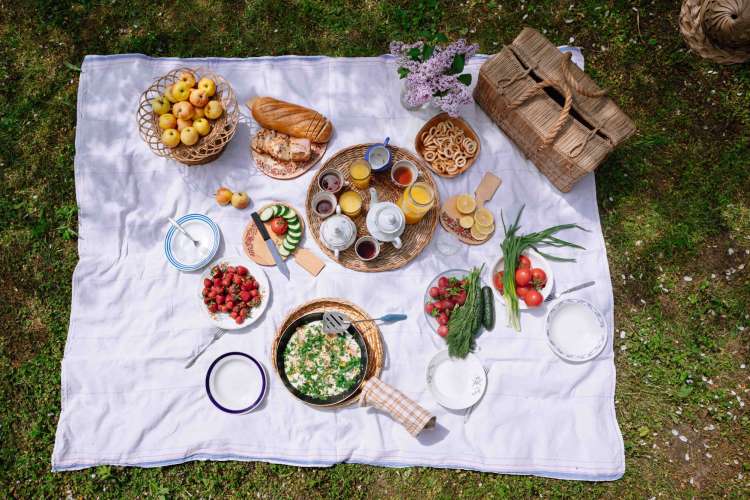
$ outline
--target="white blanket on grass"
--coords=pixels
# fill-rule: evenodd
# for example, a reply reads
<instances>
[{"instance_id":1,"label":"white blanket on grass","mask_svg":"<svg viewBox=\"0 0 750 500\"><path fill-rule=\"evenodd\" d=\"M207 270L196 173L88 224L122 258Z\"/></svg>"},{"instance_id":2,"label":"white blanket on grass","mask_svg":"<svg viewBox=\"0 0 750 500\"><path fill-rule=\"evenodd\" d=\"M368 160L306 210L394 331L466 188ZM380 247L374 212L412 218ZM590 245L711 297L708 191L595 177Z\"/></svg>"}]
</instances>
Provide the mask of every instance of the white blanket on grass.
<instances>
[{"instance_id":1,"label":"white blanket on grass","mask_svg":"<svg viewBox=\"0 0 750 500\"><path fill-rule=\"evenodd\" d=\"M325 257L326 267L316 279L292 262L289 284L273 267L267 270L274 296L262 322L245 333L229 334L211 347L189 371L182 365L213 331L195 298L200 276L180 273L169 265L162 252L168 217L194 212L205 213L220 225L224 241L219 256L241 254L241 235L251 212L216 206L211 195L220 184L249 192L255 207L278 198L304 210L306 188L315 171L291 181L275 181L261 174L250 164L247 113L223 156L207 166L188 168L154 155L139 137L134 116L140 92L153 80L177 66L207 66L230 81L241 103L252 95L270 95L317 109L333 120L336 129L325 158L348 145L379 141L389 135L393 144L412 149L415 135L429 114L407 112L399 103L400 86L393 58L266 57L250 59L154 59L139 55L87 56L82 67L78 97L75 172L79 219L79 262L74 273L70 327L62 367L62 406L51 465L56 472L102 465L159 466L193 460L256 460L305 466L325 466L343 462L396 466L429 466L589 480L615 480L624 473L624 449L614 410L615 371L612 346L613 296L596 201L594 175L587 176L570 193L560 194L474 104L462 113L482 138L482 153L472 170L455 179L436 178L442 198L473 190L486 170L501 176L503 184L488 207L512 215L525 203L524 231L538 230L557 223L577 222L592 232L570 231L564 235L588 249L577 253L578 264L554 264L558 289L594 279L597 285L577 293L600 308L609 324L610 339L603 353L593 362L573 366L554 356L545 342L542 313L523 313L521 334L505 328L504 309L499 303L496 329L479 337L479 354L489 370L487 393L466 424L463 413L441 408L425 387L426 364L445 344L427 325L421 309L425 286L440 270L492 264L498 255L502 229L485 246L461 248L451 259L440 256L433 241L417 259L398 271L375 274L351 272ZM415 439L389 417L372 409L355 407L331 411L314 410L291 397L271 368L270 347L276 328L293 306L320 296L349 298L373 315L406 311L409 320L382 328L388 358L381 378L437 414L439 427ZM262 360L270 374L270 390L262 408L241 417L223 413L211 405L204 390L205 369L219 354L234 350L247 352ZM484 58L477 57L467 67L475 75ZM310 236L302 243L323 256Z\"/></svg>"}]
</instances>

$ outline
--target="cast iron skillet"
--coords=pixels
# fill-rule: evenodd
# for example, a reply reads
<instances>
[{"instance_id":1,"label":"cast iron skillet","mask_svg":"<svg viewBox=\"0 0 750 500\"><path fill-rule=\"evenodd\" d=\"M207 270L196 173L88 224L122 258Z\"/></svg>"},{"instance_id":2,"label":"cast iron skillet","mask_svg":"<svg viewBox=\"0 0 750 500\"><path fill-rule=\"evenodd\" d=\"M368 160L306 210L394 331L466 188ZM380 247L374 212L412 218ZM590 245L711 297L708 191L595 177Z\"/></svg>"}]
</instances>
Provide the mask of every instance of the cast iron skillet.
<instances>
[{"instance_id":1,"label":"cast iron skillet","mask_svg":"<svg viewBox=\"0 0 750 500\"><path fill-rule=\"evenodd\" d=\"M276 364L281 380L288 390L297 398L308 404L318 406L331 406L345 400L351 396L359 389L363 382L368 370L369 358L367 347L361 333L351 324L347 332L351 334L359 346L361 352L360 367L360 371L351 388L344 392L324 399L315 398L305 394L294 387L289 380L286 374L284 363L284 353L288 343L292 335L299 327L312 322L322 320L323 313L321 312L307 314L292 322L283 332L280 339L276 353Z\"/></svg>"}]
</instances>

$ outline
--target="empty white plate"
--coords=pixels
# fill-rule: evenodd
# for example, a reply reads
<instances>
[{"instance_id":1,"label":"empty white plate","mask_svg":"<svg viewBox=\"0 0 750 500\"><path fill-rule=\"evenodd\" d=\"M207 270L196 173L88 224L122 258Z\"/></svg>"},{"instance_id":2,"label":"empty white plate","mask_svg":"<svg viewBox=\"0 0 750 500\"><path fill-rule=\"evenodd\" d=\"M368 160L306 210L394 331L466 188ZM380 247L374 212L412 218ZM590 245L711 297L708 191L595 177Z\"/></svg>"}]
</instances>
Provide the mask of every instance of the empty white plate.
<instances>
[{"instance_id":1,"label":"empty white plate","mask_svg":"<svg viewBox=\"0 0 750 500\"><path fill-rule=\"evenodd\" d=\"M254 409L262 402L267 390L267 378L263 366L252 356L239 352L229 352L218 357L210 366L206 376L206 388L209 398L214 405L224 412L235 414L246 413Z\"/></svg>"},{"instance_id":2,"label":"empty white plate","mask_svg":"<svg viewBox=\"0 0 750 500\"><path fill-rule=\"evenodd\" d=\"M439 404L449 409L458 410L469 408L480 400L485 391L487 382L487 375L478 357L470 353L465 359L451 358L447 349L437 353L431 360L427 369L427 386Z\"/></svg>"},{"instance_id":3,"label":"empty white plate","mask_svg":"<svg viewBox=\"0 0 750 500\"><path fill-rule=\"evenodd\" d=\"M579 299L565 299L557 301L547 314L545 329L548 343L553 352L565 360L572 362L584 362L597 357L607 343L607 325L601 313L589 302Z\"/></svg>"}]
</instances>

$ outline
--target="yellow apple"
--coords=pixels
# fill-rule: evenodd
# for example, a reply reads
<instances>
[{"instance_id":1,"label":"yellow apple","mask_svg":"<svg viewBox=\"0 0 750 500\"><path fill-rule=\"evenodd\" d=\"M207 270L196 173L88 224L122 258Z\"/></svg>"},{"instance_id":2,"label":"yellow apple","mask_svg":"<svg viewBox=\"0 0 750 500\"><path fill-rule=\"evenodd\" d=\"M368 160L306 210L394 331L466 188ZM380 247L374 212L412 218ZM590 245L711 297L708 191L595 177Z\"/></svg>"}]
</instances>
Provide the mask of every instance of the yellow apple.
<instances>
[{"instance_id":1,"label":"yellow apple","mask_svg":"<svg viewBox=\"0 0 750 500\"><path fill-rule=\"evenodd\" d=\"M173 148L180 144L181 137L180 133L176 129L172 128L163 131L161 138L162 142L168 147Z\"/></svg>"},{"instance_id":2,"label":"yellow apple","mask_svg":"<svg viewBox=\"0 0 750 500\"><path fill-rule=\"evenodd\" d=\"M198 83L197 88L204 91L208 97L212 97L215 93L216 89L215 82L209 78L203 77Z\"/></svg>"},{"instance_id":3,"label":"yellow apple","mask_svg":"<svg viewBox=\"0 0 750 500\"><path fill-rule=\"evenodd\" d=\"M158 115L162 115L170 111L171 104L165 96L159 96L159 97L151 100L150 103L152 107L153 112Z\"/></svg>"},{"instance_id":4,"label":"yellow apple","mask_svg":"<svg viewBox=\"0 0 750 500\"><path fill-rule=\"evenodd\" d=\"M186 101L182 101L174 104L172 111L176 118L184 120L191 120L194 115L194 109L193 105Z\"/></svg>"},{"instance_id":5,"label":"yellow apple","mask_svg":"<svg viewBox=\"0 0 750 500\"><path fill-rule=\"evenodd\" d=\"M193 121L191 120L183 120L178 118L177 121L177 129L180 133L185 128L193 126Z\"/></svg>"},{"instance_id":6,"label":"yellow apple","mask_svg":"<svg viewBox=\"0 0 750 500\"><path fill-rule=\"evenodd\" d=\"M230 203L233 195L232 191L225 187L220 187L217 191L215 195L216 202L220 205L224 206Z\"/></svg>"},{"instance_id":7,"label":"yellow apple","mask_svg":"<svg viewBox=\"0 0 750 500\"><path fill-rule=\"evenodd\" d=\"M247 207L249 203L249 199L248 195L244 192L237 192L232 194L231 200L232 206L239 209L243 209Z\"/></svg>"},{"instance_id":8,"label":"yellow apple","mask_svg":"<svg viewBox=\"0 0 750 500\"><path fill-rule=\"evenodd\" d=\"M204 118L205 116L204 108L202 107L194 107L194 117L192 118L197 119Z\"/></svg>"},{"instance_id":9,"label":"yellow apple","mask_svg":"<svg viewBox=\"0 0 750 500\"><path fill-rule=\"evenodd\" d=\"M182 101L186 101L189 97L190 92L191 88L186 84L188 83L181 81L177 81L172 87L171 93L173 98L178 102Z\"/></svg>"},{"instance_id":10,"label":"yellow apple","mask_svg":"<svg viewBox=\"0 0 750 500\"><path fill-rule=\"evenodd\" d=\"M166 87L165 92L165 96L169 102L174 103L178 101L172 96L172 93L173 85L170 85Z\"/></svg>"},{"instance_id":11,"label":"yellow apple","mask_svg":"<svg viewBox=\"0 0 750 500\"><path fill-rule=\"evenodd\" d=\"M178 76L179 82L183 82L188 85L186 86L189 88L195 87L196 81L195 77L191 72L187 71L183 71Z\"/></svg>"},{"instance_id":12,"label":"yellow apple","mask_svg":"<svg viewBox=\"0 0 750 500\"><path fill-rule=\"evenodd\" d=\"M223 111L223 107L220 101L215 100L211 100L205 107L204 112L206 118L213 119L217 119L222 115Z\"/></svg>"},{"instance_id":13,"label":"yellow apple","mask_svg":"<svg viewBox=\"0 0 750 500\"><path fill-rule=\"evenodd\" d=\"M209 98L202 89L193 89L190 93L189 101L193 106L200 107L204 107L208 102Z\"/></svg>"},{"instance_id":14,"label":"yellow apple","mask_svg":"<svg viewBox=\"0 0 750 500\"><path fill-rule=\"evenodd\" d=\"M170 113L164 113L159 118L159 127L163 129L174 129L177 125L177 120L175 116Z\"/></svg>"},{"instance_id":15,"label":"yellow apple","mask_svg":"<svg viewBox=\"0 0 750 500\"><path fill-rule=\"evenodd\" d=\"M191 146L195 144L199 140L200 136L196 130L192 127L185 127L180 133L180 139L185 145Z\"/></svg>"},{"instance_id":16,"label":"yellow apple","mask_svg":"<svg viewBox=\"0 0 750 500\"><path fill-rule=\"evenodd\" d=\"M201 136L206 136L210 132L211 128L209 121L205 118L200 118L195 120L192 125ZM179 119L178 122L179 125Z\"/></svg>"}]
</instances>

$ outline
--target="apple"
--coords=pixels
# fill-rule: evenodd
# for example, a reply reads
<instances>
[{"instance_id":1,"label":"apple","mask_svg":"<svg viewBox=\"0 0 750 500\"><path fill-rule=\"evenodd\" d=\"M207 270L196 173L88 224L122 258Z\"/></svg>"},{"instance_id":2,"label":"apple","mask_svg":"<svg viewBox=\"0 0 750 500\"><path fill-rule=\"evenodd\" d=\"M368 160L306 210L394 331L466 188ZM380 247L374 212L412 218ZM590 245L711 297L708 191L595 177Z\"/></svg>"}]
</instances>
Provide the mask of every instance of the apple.
<instances>
[{"instance_id":1,"label":"apple","mask_svg":"<svg viewBox=\"0 0 750 500\"><path fill-rule=\"evenodd\" d=\"M154 112L158 115L162 115L169 112L171 105L168 99L164 96L159 96L159 97L151 100L150 103Z\"/></svg>"},{"instance_id":2,"label":"apple","mask_svg":"<svg viewBox=\"0 0 750 500\"><path fill-rule=\"evenodd\" d=\"M223 107L220 101L215 100L211 100L205 107L204 111L206 118L213 119L217 119L222 115L223 111Z\"/></svg>"},{"instance_id":3,"label":"apple","mask_svg":"<svg viewBox=\"0 0 750 500\"><path fill-rule=\"evenodd\" d=\"M170 113L164 113L159 118L159 127L163 129L174 129L177 125L177 120L175 116Z\"/></svg>"},{"instance_id":4,"label":"apple","mask_svg":"<svg viewBox=\"0 0 750 500\"><path fill-rule=\"evenodd\" d=\"M166 87L164 96L166 97L169 102L173 103L177 102L177 101L172 94L173 86L175 85L170 85Z\"/></svg>"},{"instance_id":5,"label":"apple","mask_svg":"<svg viewBox=\"0 0 750 500\"><path fill-rule=\"evenodd\" d=\"M182 71L178 76L179 81L185 83L189 89L195 86L196 82L195 76L191 72L187 71Z\"/></svg>"},{"instance_id":6,"label":"apple","mask_svg":"<svg viewBox=\"0 0 750 500\"><path fill-rule=\"evenodd\" d=\"M216 202L220 205L224 206L230 203L232 199L234 193L226 187L222 187L217 190L215 196Z\"/></svg>"},{"instance_id":7,"label":"apple","mask_svg":"<svg viewBox=\"0 0 750 500\"><path fill-rule=\"evenodd\" d=\"M200 136L196 130L192 127L185 127L180 133L180 139L185 145L191 146L195 144L199 140Z\"/></svg>"},{"instance_id":8,"label":"apple","mask_svg":"<svg viewBox=\"0 0 750 500\"><path fill-rule=\"evenodd\" d=\"M177 121L177 130L180 132L184 129L188 127L192 127L194 123L192 120L185 120L178 118Z\"/></svg>"},{"instance_id":9,"label":"apple","mask_svg":"<svg viewBox=\"0 0 750 500\"><path fill-rule=\"evenodd\" d=\"M171 93L173 98L178 102L182 101L186 101L189 97L190 92L191 88L183 81L177 81L172 87Z\"/></svg>"},{"instance_id":10,"label":"apple","mask_svg":"<svg viewBox=\"0 0 750 500\"><path fill-rule=\"evenodd\" d=\"M171 148L175 147L180 144L181 137L180 133L174 128L164 130L162 134L161 139L164 145Z\"/></svg>"},{"instance_id":11,"label":"apple","mask_svg":"<svg viewBox=\"0 0 750 500\"><path fill-rule=\"evenodd\" d=\"M216 88L215 82L209 78L203 77L198 83L197 88L204 91L208 97L212 97L215 94Z\"/></svg>"},{"instance_id":12,"label":"apple","mask_svg":"<svg viewBox=\"0 0 750 500\"><path fill-rule=\"evenodd\" d=\"M194 115L194 109L193 105L189 102L185 101L177 102L173 107L173 113L178 119L187 120L191 120Z\"/></svg>"},{"instance_id":13,"label":"apple","mask_svg":"<svg viewBox=\"0 0 750 500\"><path fill-rule=\"evenodd\" d=\"M205 94L205 91L198 89L191 90L189 100L192 105L198 107L203 107L207 104L209 100L209 96Z\"/></svg>"},{"instance_id":14,"label":"apple","mask_svg":"<svg viewBox=\"0 0 750 500\"><path fill-rule=\"evenodd\" d=\"M195 120L192 125L201 136L206 136L210 132L211 128L209 121L205 118L200 118ZM178 124L179 126L179 119Z\"/></svg>"},{"instance_id":15,"label":"apple","mask_svg":"<svg viewBox=\"0 0 750 500\"><path fill-rule=\"evenodd\" d=\"M238 209L242 209L246 208L249 204L249 199L248 195L244 192L236 192L232 194L231 203L233 207Z\"/></svg>"},{"instance_id":16,"label":"apple","mask_svg":"<svg viewBox=\"0 0 750 500\"><path fill-rule=\"evenodd\" d=\"M194 114L193 118L196 119L204 118L205 116L205 112L203 107L195 107L194 105Z\"/></svg>"}]
</instances>

